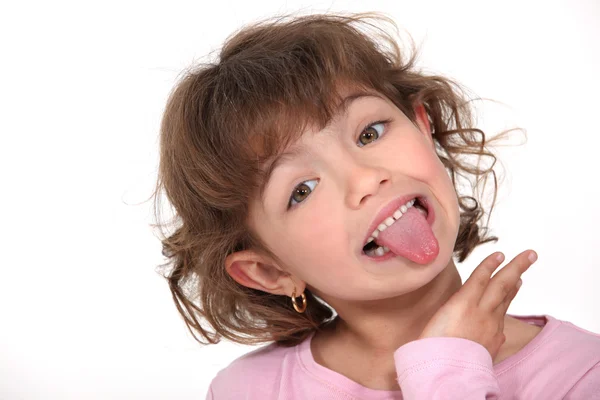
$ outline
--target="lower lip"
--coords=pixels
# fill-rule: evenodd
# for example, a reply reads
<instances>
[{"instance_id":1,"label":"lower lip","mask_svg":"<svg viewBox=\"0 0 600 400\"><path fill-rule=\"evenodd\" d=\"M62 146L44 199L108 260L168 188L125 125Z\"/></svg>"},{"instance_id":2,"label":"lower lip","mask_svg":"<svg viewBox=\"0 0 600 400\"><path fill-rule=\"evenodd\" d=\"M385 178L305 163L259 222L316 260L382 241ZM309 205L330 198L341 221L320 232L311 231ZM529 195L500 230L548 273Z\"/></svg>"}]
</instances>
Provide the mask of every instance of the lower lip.
<instances>
[{"instance_id":1,"label":"lower lip","mask_svg":"<svg viewBox=\"0 0 600 400\"><path fill-rule=\"evenodd\" d=\"M367 255L363 252L363 255L369 259L370 260L379 261L383 261L396 257L396 253L395 255L391 250L389 252L381 256L372 257Z\"/></svg>"},{"instance_id":2,"label":"lower lip","mask_svg":"<svg viewBox=\"0 0 600 400\"><path fill-rule=\"evenodd\" d=\"M428 202L427 198L419 197L419 201L426 207L428 214L426 219L429 225L432 226L435 220L435 216L432 205ZM361 250L362 255L372 260L379 261L384 261L397 256L391 251L381 256L374 257L368 256Z\"/></svg>"}]
</instances>

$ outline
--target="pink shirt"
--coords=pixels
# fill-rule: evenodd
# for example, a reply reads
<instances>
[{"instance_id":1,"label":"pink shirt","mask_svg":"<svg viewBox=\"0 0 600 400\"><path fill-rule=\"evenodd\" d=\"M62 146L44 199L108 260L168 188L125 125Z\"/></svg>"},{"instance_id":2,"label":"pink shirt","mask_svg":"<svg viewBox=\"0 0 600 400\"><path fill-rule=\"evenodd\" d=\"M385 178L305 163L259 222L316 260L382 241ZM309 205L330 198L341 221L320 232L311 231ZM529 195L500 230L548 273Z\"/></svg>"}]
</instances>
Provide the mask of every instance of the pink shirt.
<instances>
[{"instance_id":1,"label":"pink shirt","mask_svg":"<svg viewBox=\"0 0 600 400\"><path fill-rule=\"evenodd\" d=\"M251 400L366 399L389 400L394 399L481 400L502 399L551 400L555 399L574 400L600 399L600 335L587 331L568 322L559 320L547 315L531 316L508 315L543 327L536 337L517 353L493 366L491 355L483 346L468 339L440 337L416 340L399 347L394 354L397 377L401 391L378 390L367 388L338 373L315 362L310 347L311 336L297 346L285 348L272 343L244 355L219 372L212 381L207 396L207 400L246 399Z\"/></svg>"}]
</instances>

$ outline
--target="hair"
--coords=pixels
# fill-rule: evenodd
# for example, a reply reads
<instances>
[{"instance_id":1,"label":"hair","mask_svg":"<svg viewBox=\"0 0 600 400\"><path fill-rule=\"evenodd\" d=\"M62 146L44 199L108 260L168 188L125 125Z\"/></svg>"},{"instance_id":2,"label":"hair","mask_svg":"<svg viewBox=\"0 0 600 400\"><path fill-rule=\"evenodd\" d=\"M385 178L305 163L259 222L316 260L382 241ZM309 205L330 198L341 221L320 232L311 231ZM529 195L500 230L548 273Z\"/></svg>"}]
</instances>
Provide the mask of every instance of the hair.
<instances>
[{"instance_id":1,"label":"hair","mask_svg":"<svg viewBox=\"0 0 600 400\"><path fill-rule=\"evenodd\" d=\"M237 284L225 270L225 257L235 251L251 249L276 257L247 224L249 205L261 188L270 161L290 143L297 139L308 125L323 128L330 121L341 101L341 90L375 91L389 98L411 121L415 122L414 106L423 103L434 132L435 150L450 176L458 195L460 214L460 225L453 253L461 263L478 245L499 239L487 236L487 226L480 226L484 211L480 199L461 192L460 180L468 179L472 193L491 176L494 184L490 213L496 201L497 181L495 170L496 156L487 148L484 131L473 127L475 115L465 89L449 78L421 73L416 67L417 53L411 38L411 53L406 57L392 34L377 23L387 23L398 31L393 21L383 15L370 14L287 16L264 20L242 29L227 39L216 60L191 67L184 72L168 98L161 125L159 170L155 193L155 217L160 221L160 201L157 195L162 189L175 210L172 235L163 231L170 223L159 222L164 257L168 257L166 277L176 306L193 337L202 344L217 344L222 337L242 344L256 344L274 341L285 346L295 346L332 319L335 311L306 288L307 307L305 313L296 313L288 296L275 295ZM472 156L492 160L486 168L467 161Z\"/></svg>"}]
</instances>

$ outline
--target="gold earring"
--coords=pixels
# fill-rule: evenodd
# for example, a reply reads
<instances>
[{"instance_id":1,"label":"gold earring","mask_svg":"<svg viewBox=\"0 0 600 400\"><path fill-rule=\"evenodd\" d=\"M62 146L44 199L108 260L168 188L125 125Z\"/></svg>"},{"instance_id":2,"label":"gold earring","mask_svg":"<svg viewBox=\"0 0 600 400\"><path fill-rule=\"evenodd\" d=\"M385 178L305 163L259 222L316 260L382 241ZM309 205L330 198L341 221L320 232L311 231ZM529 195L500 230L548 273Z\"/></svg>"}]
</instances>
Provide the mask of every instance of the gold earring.
<instances>
[{"instance_id":1,"label":"gold earring","mask_svg":"<svg viewBox=\"0 0 600 400\"><path fill-rule=\"evenodd\" d=\"M302 303L302 308L299 308L297 303L296 302L296 290L295 285L293 291L293 292L291 297L294 309L299 313L303 313L305 311L307 304L306 297L304 293L304 291L301 295L303 304Z\"/></svg>"}]
</instances>

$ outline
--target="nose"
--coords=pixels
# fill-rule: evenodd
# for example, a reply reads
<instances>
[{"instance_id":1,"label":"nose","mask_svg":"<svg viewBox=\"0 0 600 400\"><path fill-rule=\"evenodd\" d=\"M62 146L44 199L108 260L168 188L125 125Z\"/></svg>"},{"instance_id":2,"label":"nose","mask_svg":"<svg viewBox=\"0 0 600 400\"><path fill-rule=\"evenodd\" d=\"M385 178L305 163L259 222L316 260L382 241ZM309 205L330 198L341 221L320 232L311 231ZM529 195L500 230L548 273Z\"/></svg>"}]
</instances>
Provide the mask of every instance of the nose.
<instances>
[{"instance_id":1,"label":"nose","mask_svg":"<svg viewBox=\"0 0 600 400\"><path fill-rule=\"evenodd\" d=\"M359 209L373 196L377 194L384 186L390 183L391 175L388 170L379 166L360 164L356 163L351 166L348 165L346 178L348 182L348 188L346 196L346 202L348 207L352 209Z\"/></svg>"}]
</instances>

